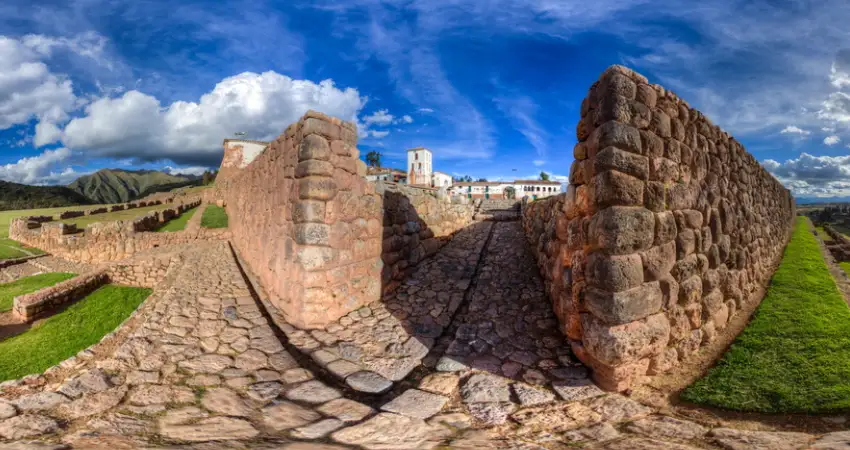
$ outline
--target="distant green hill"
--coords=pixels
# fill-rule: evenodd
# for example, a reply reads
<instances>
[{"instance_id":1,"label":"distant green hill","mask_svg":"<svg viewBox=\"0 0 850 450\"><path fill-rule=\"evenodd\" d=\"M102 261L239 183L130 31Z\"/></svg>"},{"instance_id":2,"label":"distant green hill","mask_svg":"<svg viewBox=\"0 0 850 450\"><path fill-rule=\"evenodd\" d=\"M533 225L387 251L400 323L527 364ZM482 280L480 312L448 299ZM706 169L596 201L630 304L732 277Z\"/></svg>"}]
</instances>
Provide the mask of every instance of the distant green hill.
<instances>
[{"instance_id":1,"label":"distant green hill","mask_svg":"<svg viewBox=\"0 0 850 450\"><path fill-rule=\"evenodd\" d=\"M91 201L84 196L65 186L32 186L0 181L0 211L12 210L72 206L82 204L91 204Z\"/></svg>"},{"instance_id":2,"label":"distant green hill","mask_svg":"<svg viewBox=\"0 0 850 450\"><path fill-rule=\"evenodd\" d=\"M107 204L127 202L152 193L170 190L179 187L193 184L199 182L197 177L180 176L168 174L164 172L146 170L138 171L131 171L115 169L103 169L93 174L81 177L67 187L96 204Z\"/></svg>"}]
</instances>

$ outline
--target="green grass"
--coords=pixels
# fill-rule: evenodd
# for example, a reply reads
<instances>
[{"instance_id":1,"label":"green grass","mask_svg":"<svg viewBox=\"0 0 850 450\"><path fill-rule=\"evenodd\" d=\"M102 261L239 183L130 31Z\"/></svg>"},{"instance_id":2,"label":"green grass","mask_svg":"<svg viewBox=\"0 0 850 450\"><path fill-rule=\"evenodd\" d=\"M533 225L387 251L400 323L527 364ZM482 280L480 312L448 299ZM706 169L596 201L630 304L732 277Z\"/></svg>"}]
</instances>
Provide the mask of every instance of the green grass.
<instances>
[{"instance_id":1,"label":"green grass","mask_svg":"<svg viewBox=\"0 0 850 450\"><path fill-rule=\"evenodd\" d=\"M103 336L112 331L126 319L151 293L151 289L145 289L107 285L72 305L64 311L48 318L28 331L0 342L0 380L16 379L29 374L41 372L99 341Z\"/></svg>"},{"instance_id":2,"label":"green grass","mask_svg":"<svg viewBox=\"0 0 850 450\"><path fill-rule=\"evenodd\" d=\"M0 260L19 258L34 255L39 255L44 253L43 251L36 248L26 246L16 241L6 238L0 238Z\"/></svg>"},{"instance_id":3,"label":"green grass","mask_svg":"<svg viewBox=\"0 0 850 450\"><path fill-rule=\"evenodd\" d=\"M209 205L204 212L202 217L201 226L205 228L228 228L228 217L225 209L216 205Z\"/></svg>"},{"instance_id":4,"label":"green grass","mask_svg":"<svg viewBox=\"0 0 850 450\"><path fill-rule=\"evenodd\" d=\"M767 294L748 326L738 337L719 363L702 378L682 392L683 400L732 410L777 413L822 413L850 410L850 310L831 277L816 240L808 227L807 219L798 217L791 241L786 249L780 266L772 278Z\"/></svg>"},{"instance_id":5,"label":"green grass","mask_svg":"<svg viewBox=\"0 0 850 450\"><path fill-rule=\"evenodd\" d=\"M819 226L815 227L815 229L817 231L817 235L826 243L827 242L832 242L832 238L829 235L824 229L823 226Z\"/></svg>"},{"instance_id":6,"label":"green grass","mask_svg":"<svg viewBox=\"0 0 850 450\"><path fill-rule=\"evenodd\" d=\"M14 297L35 292L39 290L56 284L74 277L77 274L69 273L46 273L23 278L10 283L0 284L0 312L8 311L12 309Z\"/></svg>"},{"instance_id":7,"label":"green grass","mask_svg":"<svg viewBox=\"0 0 850 450\"><path fill-rule=\"evenodd\" d=\"M163 204L159 205L106 213L89 216L83 216L69 219L61 220L62 223L75 224L82 229L92 223L101 222L107 222L121 220L131 220L148 213L173 207L176 205L170 204Z\"/></svg>"},{"instance_id":8,"label":"green grass","mask_svg":"<svg viewBox=\"0 0 850 450\"><path fill-rule=\"evenodd\" d=\"M184 230L188 222L195 213L197 211L197 207L189 210L185 212L180 216L168 222L158 229L157 228L157 232L171 232L180 231Z\"/></svg>"}]
</instances>

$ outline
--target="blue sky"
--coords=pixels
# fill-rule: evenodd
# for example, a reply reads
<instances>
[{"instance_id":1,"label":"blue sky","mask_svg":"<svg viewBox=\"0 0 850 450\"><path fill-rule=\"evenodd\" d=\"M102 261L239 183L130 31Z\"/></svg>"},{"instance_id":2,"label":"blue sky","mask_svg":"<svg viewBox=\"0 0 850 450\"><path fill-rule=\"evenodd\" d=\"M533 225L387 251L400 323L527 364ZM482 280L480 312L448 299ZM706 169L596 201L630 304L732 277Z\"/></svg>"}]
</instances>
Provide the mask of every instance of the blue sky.
<instances>
[{"instance_id":1,"label":"blue sky","mask_svg":"<svg viewBox=\"0 0 850 450\"><path fill-rule=\"evenodd\" d=\"M535 176L541 169L563 178L569 173L581 100L602 71L611 64L624 64L671 89L736 137L799 197L850 195L850 9L841 1L793 1L749 2L718 0L698 2L597 0L593 2L538 0L414 0L150 2L86 0L25 2L13 0L0 3L0 146L0 179L33 184L60 184L103 167L152 168L192 174L220 163L222 139L241 131L253 139L272 139L309 108L358 122L361 152L382 151L385 165L403 167L406 148L423 145L433 150L436 171L494 179Z\"/></svg>"}]
</instances>

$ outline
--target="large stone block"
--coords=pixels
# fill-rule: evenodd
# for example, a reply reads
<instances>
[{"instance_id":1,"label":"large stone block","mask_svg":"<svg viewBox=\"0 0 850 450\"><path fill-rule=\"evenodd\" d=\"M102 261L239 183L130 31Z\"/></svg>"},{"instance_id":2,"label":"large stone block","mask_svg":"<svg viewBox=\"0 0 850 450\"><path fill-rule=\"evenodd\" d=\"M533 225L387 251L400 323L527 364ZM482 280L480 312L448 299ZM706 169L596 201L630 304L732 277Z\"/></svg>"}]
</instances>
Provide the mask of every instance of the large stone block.
<instances>
[{"instance_id":1,"label":"large stone block","mask_svg":"<svg viewBox=\"0 0 850 450\"><path fill-rule=\"evenodd\" d=\"M644 279L640 255L635 254L620 256L609 256L599 251L589 254L587 259L586 278L589 285L612 292L623 291L642 284Z\"/></svg>"},{"instance_id":2,"label":"large stone block","mask_svg":"<svg viewBox=\"0 0 850 450\"><path fill-rule=\"evenodd\" d=\"M609 170L616 170L624 173L629 174L642 180L647 180L649 175L649 161L647 157L621 150L615 147L606 147L597 154L594 163L594 173L600 173Z\"/></svg>"},{"instance_id":3,"label":"large stone block","mask_svg":"<svg viewBox=\"0 0 850 450\"><path fill-rule=\"evenodd\" d=\"M591 220L589 226L589 242L593 249L600 249L616 255L638 252L650 248L654 240L655 232L655 217L653 213L643 208L637 207L622 207L618 206L605 209L596 213Z\"/></svg>"},{"instance_id":4,"label":"large stone block","mask_svg":"<svg viewBox=\"0 0 850 450\"><path fill-rule=\"evenodd\" d=\"M613 147L633 153L639 154L643 154L641 138L639 131L635 128L619 122L611 121L600 125L589 139L592 146L597 149L604 149L608 147Z\"/></svg>"},{"instance_id":5,"label":"large stone block","mask_svg":"<svg viewBox=\"0 0 850 450\"><path fill-rule=\"evenodd\" d=\"M296 243L303 245L329 245L330 226L322 223L300 223L295 225L294 230L294 235Z\"/></svg>"},{"instance_id":6,"label":"large stone block","mask_svg":"<svg viewBox=\"0 0 850 450\"><path fill-rule=\"evenodd\" d=\"M595 316L610 324L622 324L641 319L657 312L661 309L663 301L659 281L643 283L642 285L625 291L613 293L598 288L590 287L585 291L585 307Z\"/></svg>"},{"instance_id":7,"label":"large stone block","mask_svg":"<svg viewBox=\"0 0 850 450\"><path fill-rule=\"evenodd\" d=\"M323 201L303 200L294 204L292 210L292 220L296 223L315 222L320 223L325 221L326 205Z\"/></svg>"},{"instance_id":8,"label":"large stone block","mask_svg":"<svg viewBox=\"0 0 850 450\"><path fill-rule=\"evenodd\" d=\"M643 205L644 187L644 182L632 176L614 170L610 170L601 173L595 176L593 181L594 189L594 201L596 208L602 208L610 206L639 206Z\"/></svg>"},{"instance_id":9,"label":"large stone block","mask_svg":"<svg viewBox=\"0 0 850 450\"><path fill-rule=\"evenodd\" d=\"M325 201L333 199L337 193L337 185L333 178L321 177L315 177L311 176L298 180L299 184L299 198L305 200L307 199Z\"/></svg>"},{"instance_id":10,"label":"large stone block","mask_svg":"<svg viewBox=\"0 0 850 450\"><path fill-rule=\"evenodd\" d=\"M321 136L315 134L311 134L305 136L302 140L299 148L298 161L315 160L329 161L331 154L330 144L327 140ZM312 121L316 119L308 119Z\"/></svg>"},{"instance_id":11,"label":"large stone block","mask_svg":"<svg viewBox=\"0 0 850 450\"><path fill-rule=\"evenodd\" d=\"M669 273L676 261L676 247L674 242L668 242L665 244L658 245L640 254L645 274L646 280L659 280L669 275Z\"/></svg>"},{"instance_id":12,"label":"large stone block","mask_svg":"<svg viewBox=\"0 0 850 450\"><path fill-rule=\"evenodd\" d=\"M668 319L662 314L655 314L642 320L614 326L608 324L589 314L582 314L582 327L584 331L584 349L596 359L607 365L616 366L632 362L661 353L669 341L670 327Z\"/></svg>"}]
</instances>

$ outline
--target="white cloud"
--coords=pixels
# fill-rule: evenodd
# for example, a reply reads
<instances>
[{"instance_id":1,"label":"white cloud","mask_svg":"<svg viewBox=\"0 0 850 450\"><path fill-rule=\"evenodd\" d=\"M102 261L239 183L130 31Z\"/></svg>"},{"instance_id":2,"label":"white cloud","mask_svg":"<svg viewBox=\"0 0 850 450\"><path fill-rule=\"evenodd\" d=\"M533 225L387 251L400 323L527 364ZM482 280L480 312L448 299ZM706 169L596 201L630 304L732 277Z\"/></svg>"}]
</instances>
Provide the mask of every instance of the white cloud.
<instances>
[{"instance_id":1,"label":"white cloud","mask_svg":"<svg viewBox=\"0 0 850 450\"><path fill-rule=\"evenodd\" d=\"M111 62L104 57L104 52L107 42L106 38L93 31L89 31L72 37L55 37L42 35L32 34L24 36L21 41L25 45L41 55L47 57L51 56L55 49L63 49L84 57L90 58L102 65L111 69L112 67Z\"/></svg>"},{"instance_id":2,"label":"white cloud","mask_svg":"<svg viewBox=\"0 0 850 450\"><path fill-rule=\"evenodd\" d=\"M373 137L378 138L383 138L389 135L391 133L388 131L377 131L373 130L368 133Z\"/></svg>"},{"instance_id":3,"label":"white cloud","mask_svg":"<svg viewBox=\"0 0 850 450\"><path fill-rule=\"evenodd\" d=\"M830 74L829 78L831 83L835 88L840 89L846 86L850 86L850 76L847 72L838 70L837 66L834 61L830 70Z\"/></svg>"},{"instance_id":4,"label":"white cloud","mask_svg":"<svg viewBox=\"0 0 850 450\"><path fill-rule=\"evenodd\" d=\"M426 108L422 107L424 108L418 108L417 112L418 111L424 113L433 113L434 111L434 110L430 108Z\"/></svg>"},{"instance_id":5,"label":"white cloud","mask_svg":"<svg viewBox=\"0 0 850 450\"><path fill-rule=\"evenodd\" d=\"M850 195L850 156L816 156L803 152L798 158L787 160L783 163L770 159L763 161L762 165L779 179L784 185L790 189L795 196L805 196L826 197L840 195Z\"/></svg>"},{"instance_id":6,"label":"white cloud","mask_svg":"<svg viewBox=\"0 0 850 450\"><path fill-rule=\"evenodd\" d=\"M842 123L846 122L850 122L850 95L842 92L832 92L822 104L822 108L817 113L817 117L821 119Z\"/></svg>"},{"instance_id":7,"label":"white cloud","mask_svg":"<svg viewBox=\"0 0 850 450\"><path fill-rule=\"evenodd\" d=\"M404 123L405 123L409 124L414 122L413 118L409 115L404 115L400 120Z\"/></svg>"},{"instance_id":8,"label":"white cloud","mask_svg":"<svg viewBox=\"0 0 850 450\"><path fill-rule=\"evenodd\" d=\"M779 132L782 134L794 134L807 135L811 134L811 132L792 125L789 125Z\"/></svg>"},{"instance_id":9,"label":"white cloud","mask_svg":"<svg viewBox=\"0 0 850 450\"><path fill-rule=\"evenodd\" d=\"M0 165L0 179L17 183L34 185L49 184L68 184L82 174L66 166L73 153L65 147L53 150L48 150L37 156L23 158L12 164ZM66 165L65 169L59 169L59 165Z\"/></svg>"},{"instance_id":10,"label":"white cloud","mask_svg":"<svg viewBox=\"0 0 850 450\"><path fill-rule=\"evenodd\" d=\"M534 101L528 96L521 96L501 97L496 97L494 100L498 109L506 116L510 119L516 129L524 136L526 140L535 150L539 160L541 160L546 157L548 150L548 142L549 136L545 129L537 122L535 118L538 108Z\"/></svg>"},{"instance_id":11,"label":"white cloud","mask_svg":"<svg viewBox=\"0 0 850 450\"><path fill-rule=\"evenodd\" d=\"M149 160L170 159L178 163L217 164L221 156L221 140L237 131L245 131L250 139L261 140L274 139L308 110L313 109L344 120L355 121L365 102L355 88L339 89L330 79L317 83L295 79L271 71L260 74L248 72L224 79L196 102L177 101L165 107L154 97L135 90L128 91L118 98L102 98L93 102L86 107L84 116L70 121L64 130L62 142L69 148L83 150L92 156Z\"/></svg>"},{"instance_id":12,"label":"white cloud","mask_svg":"<svg viewBox=\"0 0 850 450\"><path fill-rule=\"evenodd\" d=\"M541 160L537 159L539 160L534 160L532 161L533 165L534 165L538 167L545 165L546 161L545 160Z\"/></svg>"},{"instance_id":13,"label":"white cloud","mask_svg":"<svg viewBox=\"0 0 850 450\"><path fill-rule=\"evenodd\" d=\"M163 170L168 173L172 175L182 175L201 176L204 172L209 170L209 167L199 166L182 167L178 167L166 166Z\"/></svg>"},{"instance_id":14,"label":"white cloud","mask_svg":"<svg viewBox=\"0 0 850 450\"><path fill-rule=\"evenodd\" d=\"M394 116L389 113L387 109L383 109L377 111L370 115L363 117L362 120L367 127L371 125L385 126L391 124L394 120Z\"/></svg>"},{"instance_id":15,"label":"white cloud","mask_svg":"<svg viewBox=\"0 0 850 450\"><path fill-rule=\"evenodd\" d=\"M34 118L41 120L52 121L65 120L68 112L74 108L76 99L70 81L59 75L52 73L40 59L39 54L17 40L0 36L0 98L0 130L19 124L23 124Z\"/></svg>"},{"instance_id":16,"label":"white cloud","mask_svg":"<svg viewBox=\"0 0 850 450\"><path fill-rule=\"evenodd\" d=\"M825 138L824 137L823 143L829 146L835 145L839 143L841 140L838 136L833 135Z\"/></svg>"},{"instance_id":17,"label":"white cloud","mask_svg":"<svg viewBox=\"0 0 850 450\"><path fill-rule=\"evenodd\" d=\"M63 132L52 122L38 122L35 127L35 131L34 144L36 148L51 144L60 141Z\"/></svg>"}]
</instances>

